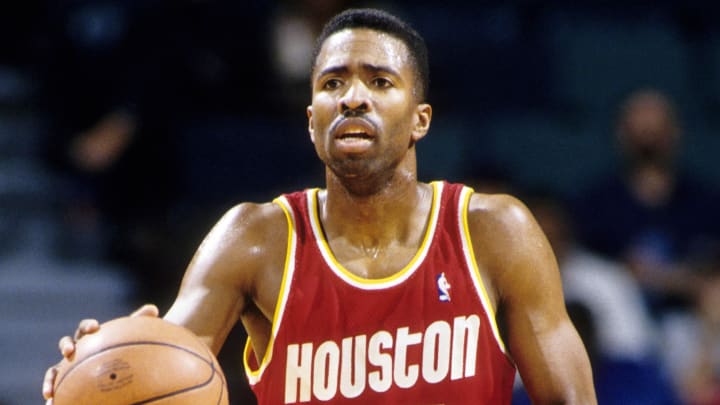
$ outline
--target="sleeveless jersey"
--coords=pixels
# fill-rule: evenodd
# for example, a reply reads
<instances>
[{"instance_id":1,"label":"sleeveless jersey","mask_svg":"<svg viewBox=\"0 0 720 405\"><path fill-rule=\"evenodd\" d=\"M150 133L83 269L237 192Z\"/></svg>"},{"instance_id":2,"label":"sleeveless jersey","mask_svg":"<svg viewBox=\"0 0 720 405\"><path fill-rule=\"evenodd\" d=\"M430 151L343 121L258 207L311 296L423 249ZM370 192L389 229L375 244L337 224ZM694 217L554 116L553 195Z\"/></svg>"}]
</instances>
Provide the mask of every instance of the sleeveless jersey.
<instances>
[{"instance_id":1,"label":"sleeveless jersey","mask_svg":"<svg viewBox=\"0 0 720 405\"><path fill-rule=\"evenodd\" d=\"M335 259L322 230L318 213L317 189L284 195L275 200L285 211L289 225L288 255L267 351L258 365L249 340L246 344L244 357L246 373L259 404L506 404L510 404L515 368L507 355L495 322L495 314L479 273L470 242L467 221L467 208L472 190L461 185L433 181L433 202L423 241L413 259L393 276L381 279L362 279L345 268Z\"/></svg>"}]
</instances>

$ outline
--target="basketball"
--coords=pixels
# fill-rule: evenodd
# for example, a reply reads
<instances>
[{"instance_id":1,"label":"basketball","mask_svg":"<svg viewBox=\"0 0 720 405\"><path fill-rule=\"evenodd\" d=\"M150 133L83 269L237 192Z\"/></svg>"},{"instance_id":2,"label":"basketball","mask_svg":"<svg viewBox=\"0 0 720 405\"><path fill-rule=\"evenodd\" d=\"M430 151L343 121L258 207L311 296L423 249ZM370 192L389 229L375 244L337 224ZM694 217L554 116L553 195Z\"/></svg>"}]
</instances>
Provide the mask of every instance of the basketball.
<instances>
[{"instance_id":1,"label":"basketball","mask_svg":"<svg viewBox=\"0 0 720 405\"><path fill-rule=\"evenodd\" d=\"M215 357L209 349L198 337L188 330L156 317L138 316L118 318L102 324L98 332L86 335L77 341L75 353L68 359L64 359L59 365L54 390L54 405L127 405L131 404L176 405L228 405L228 394L224 375Z\"/></svg>"}]
</instances>

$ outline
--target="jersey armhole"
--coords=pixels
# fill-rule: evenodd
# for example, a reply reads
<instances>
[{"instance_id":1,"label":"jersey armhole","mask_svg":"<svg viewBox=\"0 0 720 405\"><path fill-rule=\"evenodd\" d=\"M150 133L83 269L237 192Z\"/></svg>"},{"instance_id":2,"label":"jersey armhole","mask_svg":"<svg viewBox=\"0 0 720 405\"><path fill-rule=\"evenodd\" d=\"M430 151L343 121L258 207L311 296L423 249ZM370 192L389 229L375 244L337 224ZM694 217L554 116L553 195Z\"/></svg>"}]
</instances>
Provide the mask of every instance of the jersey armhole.
<instances>
[{"instance_id":1,"label":"jersey armhole","mask_svg":"<svg viewBox=\"0 0 720 405\"><path fill-rule=\"evenodd\" d=\"M496 319L496 312L489 297L486 287L479 270L472 243L468 221L468 216L470 200L474 192L473 188L463 187L459 200L458 214L459 216L460 232L464 257L467 267L470 271L470 275L481 302L487 318L491 325L492 332L498 347L511 363L514 363L507 352L505 344L499 332Z\"/></svg>"},{"instance_id":2,"label":"jersey armhole","mask_svg":"<svg viewBox=\"0 0 720 405\"><path fill-rule=\"evenodd\" d=\"M295 221L292 208L289 202L283 195L273 200L284 212L287 222L287 231L288 233L286 255L281 285L277 300L273 317L271 335L264 355L262 361L258 364L252 345L251 337L247 337L243 354L243 361L246 374L251 385L256 384L260 379L264 371L272 359L272 355L274 348L274 343L282 320L285 307L288 297L295 267L295 258L297 239Z\"/></svg>"}]
</instances>

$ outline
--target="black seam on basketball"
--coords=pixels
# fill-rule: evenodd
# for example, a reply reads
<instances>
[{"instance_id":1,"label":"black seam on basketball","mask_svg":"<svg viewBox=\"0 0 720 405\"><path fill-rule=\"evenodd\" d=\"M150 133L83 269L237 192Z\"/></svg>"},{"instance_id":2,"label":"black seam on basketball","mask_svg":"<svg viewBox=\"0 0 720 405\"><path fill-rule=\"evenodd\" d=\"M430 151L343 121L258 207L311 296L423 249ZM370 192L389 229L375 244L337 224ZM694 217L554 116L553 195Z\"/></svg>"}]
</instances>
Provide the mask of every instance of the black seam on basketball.
<instances>
[{"instance_id":1,"label":"black seam on basketball","mask_svg":"<svg viewBox=\"0 0 720 405\"><path fill-rule=\"evenodd\" d=\"M201 383L194 386L188 387L182 389L158 396L147 399L139 402L135 402L129 405L141 405L150 403L191 391L201 388L209 384L214 378L215 374L215 369L213 365L212 369L213 371L210 375L209 379Z\"/></svg>"},{"instance_id":2,"label":"black seam on basketball","mask_svg":"<svg viewBox=\"0 0 720 405\"><path fill-rule=\"evenodd\" d=\"M225 393L227 385L224 374L220 368L215 368L216 364L214 362L211 366L213 374L217 374L221 381L221 388L218 399L217 398L216 404L220 404ZM210 349L206 347L206 353L210 358L214 358L214 356L210 350Z\"/></svg>"},{"instance_id":3,"label":"black seam on basketball","mask_svg":"<svg viewBox=\"0 0 720 405\"><path fill-rule=\"evenodd\" d=\"M157 401L180 394L201 388L211 383L214 379L216 374L220 377L222 384L220 393L220 397L217 402L218 405L221 402L223 393L225 389L226 383L221 372L220 374L212 361L210 364L212 372L208 380L200 384L191 387L187 387L181 390L176 391L139 402L133 403L129 405L140 405L147 404L152 402ZM211 354L208 350L206 354Z\"/></svg>"},{"instance_id":4,"label":"black seam on basketball","mask_svg":"<svg viewBox=\"0 0 720 405\"><path fill-rule=\"evenodd\" d=\"M122 347L138 345L150 345L170 347L181 350L194 356L202 360L210 366L212 371L211 376L209 380L191 388L200 387L209 383L212 379L215 373L215 367L213 363L194 351L178 345L168 343L152 341L134 341L132 342L119 343L117 344L108 346L100 350L89 355L77 363L73 365L66 371L58 382L55 387L55 391L59 390L62 383L68 375L69 375L78 367L88 360L108 351ZM144 401L137 404L145 403Z\"/></svg>"},{"instance_id":5,"label":"black seam on basketball","mask_svg":"<svg viewBox=\"0 0 720 405\"><path fill-rule=\"evenodd\" d=\"M216 369L216 364L214 363L212 364L213 372L218 374L221 381L222 386L221 387L220 393L218 398L216 404L221 404L223 398L226 394L227 383L224 374L221 369ZM208 348L206 352L211 358L215 357L213 355Z\"/></svg>"},{"instance_id":6,"label":"black seam on basketball","mask_svg":"<svg viewBox=\"0 0 720 405\"><path fill-rule=\"evenodd\" d=\"M227 383L223 373L219 372L218 373L222 383L220 394L216 403L217 404L221 404L223 397L228 394L226 393Z\"/></svg>"}]
</instances>

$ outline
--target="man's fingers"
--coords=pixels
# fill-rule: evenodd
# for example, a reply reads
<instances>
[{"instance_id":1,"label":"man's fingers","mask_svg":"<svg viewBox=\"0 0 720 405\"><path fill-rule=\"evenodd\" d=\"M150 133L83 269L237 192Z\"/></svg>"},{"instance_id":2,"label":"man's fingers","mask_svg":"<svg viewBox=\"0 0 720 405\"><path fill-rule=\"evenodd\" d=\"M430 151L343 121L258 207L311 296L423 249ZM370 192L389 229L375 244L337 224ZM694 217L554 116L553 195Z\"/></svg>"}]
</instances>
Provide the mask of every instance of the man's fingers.
<instances>
[{"instance_id":1,"label":"man's fingers","mask_svg":"<svg viewBox=\"0 0 720 405\"><path fill-rule=\"evenodd\" d=\"M43 381L42 392L44 398L48 401L46 405L52 403L51 398L53 394L53 387L55 378L57 374L57 370L55 366L53 366L46 371L45 376Z\"/></svg>"},{"instance_id":2,"label":"man's fingers","mask_svg":"<svg viewBox=\"0 0 720 405\"><path fill-rule=\"evenodd\" d=\"M58 346L60 351L62 355L66 358L70 356L74 353L75 349L75 342L73 338L69 336L63 336L59 341Z\"/></svg>"},{"instance_id":3,"label":"man's fingers","mask_svg":"<svg viewBox=\"0 0 720 405\"><path fill-rule=\"evenodd\" d=\"M100 328L100 323L95 319L83 319L78 325L73 337L67 336L60 339L59 344L59 349L63 356L67 358L73 354L75 350L75 343L85 335L97 332ZM159 316L159 310L154 304L146 304L141 307L129 316Z\"/></svg>"},{"instance_id":4,"label":"man's fingers","mask_svg":"<svg viewBox=\"0 0 720 405\"><path fill-rule=\"evenodd\" d=\"M76 342L84 336L90 334L97 332L100 328L100 323L94 319L83 319L79 324L73 336L65 336L60 339L58 343L59 350L64 358L68 358L74 354L76 349ZM46 405L52 405L53 388L55 379L57 376L57 369L54 365L46 371L43 382L42 389L43 396L46 400ZM159 309L154 304L145 304L134 312L129 316L146 316L159 317Z\"/></svg>"},{"instance_id":5,"label":"man's fingers","mask_svg":"<svg viewBox=\"0 0 720 405\"><path fill-rule=\"evenodd\" d=\"M75 342L87 334L96 332L100 326L98 321L94 319L85 319L80 322L75 332L73 337L65 336L60 339L58 345L60 351L65 358L69 357L75 352Z\"/></svg>"},{"instance_id":6,"label":"man's fingers","mask_svg":"<svg viewBox=\"0 0 720 405\"><path fill-rule=\"evenodd\" d=\"M153 304L145 304L130 315L131 317L140 316L145 316L158 317L159 315L159 309Z\"/></svg>"},{"instance_id":7,"label":"man's fingers","mask_svg":"<svg viewBox=\"0 0 720 405\"><path fill-rule=\"evenodd\" d=\"M79 324L77 329L75 333L74 339L77 341L83 336L87 334L96 332L100 326L98 321L94 319L83 319Z\"/></svg>"}]
</instances>

